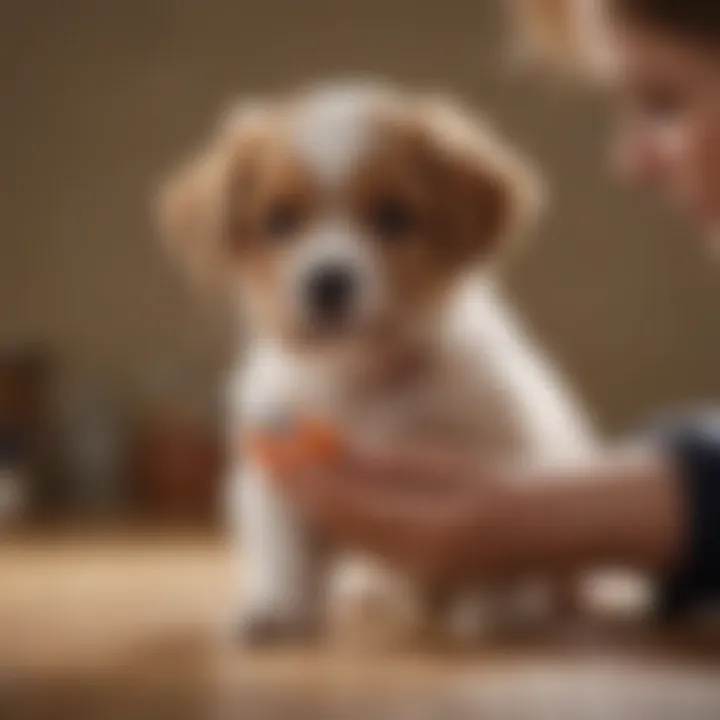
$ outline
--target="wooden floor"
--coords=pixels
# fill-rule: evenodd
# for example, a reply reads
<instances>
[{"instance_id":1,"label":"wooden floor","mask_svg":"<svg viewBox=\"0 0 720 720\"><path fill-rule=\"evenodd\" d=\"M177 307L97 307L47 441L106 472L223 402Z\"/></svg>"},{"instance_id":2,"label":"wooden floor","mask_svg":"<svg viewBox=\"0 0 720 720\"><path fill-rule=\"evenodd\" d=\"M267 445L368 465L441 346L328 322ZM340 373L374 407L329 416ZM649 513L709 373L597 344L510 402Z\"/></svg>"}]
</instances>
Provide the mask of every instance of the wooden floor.
<instances>
[{"instance_id":1,"label":"wooden floor","mask_svg":"<svg viewBox=\"0 0 720 720\"><path fill-rule=\"evenodd\" d=\"M0 719L49 718L128 720L135 718L359 718L573 718L656 718L686 720L720 718L720 643L705 631L659 632L638 625L594 627L571 638L534 638L461 652L435 649L386 655L359 655L326 648L295 648L249 653L233 645L225 628L231 600L230 559L222 539L197 535L95 532L23 537L0 541Z\"/></svg>"}]
</instances>

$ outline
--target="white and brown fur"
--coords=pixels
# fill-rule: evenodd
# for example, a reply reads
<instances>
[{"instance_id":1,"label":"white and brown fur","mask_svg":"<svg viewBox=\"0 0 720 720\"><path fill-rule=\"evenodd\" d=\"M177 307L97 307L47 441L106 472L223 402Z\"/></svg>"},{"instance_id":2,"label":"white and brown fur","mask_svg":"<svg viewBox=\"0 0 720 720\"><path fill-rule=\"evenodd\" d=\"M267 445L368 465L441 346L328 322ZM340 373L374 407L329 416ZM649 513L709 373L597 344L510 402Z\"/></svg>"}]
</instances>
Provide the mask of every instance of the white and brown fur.
<instances>
[{"instance_id":1,"label":"white and brown fur","mask_svg":"<svg viewBox=\"0 0 720 720\"><path fill-rule=\"evenodd\" d=\"M208 144L166 185L161 202L162 227L169 246L200 279L223 289L235 303L251 335L249 349L238 364L230 386L230 438L234 447L243 428L276 410L324 417L353 432L383 442L401 440L452 443L482 452L548 456L584 452L592 445L585 419L552 370L524 336L494 287L494 262L533 209L537 189L523 162L484 126L447 100L370 86L342 85L318 88L279 100L242 105L225 119ZM251 460L239 456L231 477L233 514L238 532L242 581L240 595L241 626L248 640L282 639L316 624L323 614L322 599L328 578L331 616L381 623L379 616L423 606L423 591L415 581L343 552L320 552L312 531ZM329 321L318 312L309 286L329 268L346 276L353 288Z\"/></svg>"}]
</instances>

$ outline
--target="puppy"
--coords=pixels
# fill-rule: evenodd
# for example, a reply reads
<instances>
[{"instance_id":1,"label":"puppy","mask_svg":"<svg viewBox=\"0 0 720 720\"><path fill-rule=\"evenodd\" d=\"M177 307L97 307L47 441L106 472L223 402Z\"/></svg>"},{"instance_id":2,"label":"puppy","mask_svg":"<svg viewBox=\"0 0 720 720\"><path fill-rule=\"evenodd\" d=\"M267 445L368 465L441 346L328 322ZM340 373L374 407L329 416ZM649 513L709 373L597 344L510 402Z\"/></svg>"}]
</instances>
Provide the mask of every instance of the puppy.
<instances>
[{"instance_id":1,"label":"puppy","mask_svg":"<svg viewBox=\"0 0 720 720\"><path fill-rule=\"evenodd\" d=\"M585 419L545 362L523 336L493 286L495 261L536 205L536 184L521 160L489 130L449 101L371 86L343 85L311 89L290 97L242 106L225 118L209 142L165 187L159 204L163 234L171 250L199 279L223 290L238 309L251 338L230 384L230 442L235 449L243 428L275 411L323 417L360 438L453 444L483 453L562 454L585 452L591 442ZM231 479L233 509L241 552L240 629L247 642L266 642L308 632L323 620L323 598L330 580L330 616L343 623L398 627L427 613L429 594L412 579L319 544L312 531L265 479L263 469L238 456ZM470 588L452 597L476 614L481 605Z\"/></svg>"}]
</instances>

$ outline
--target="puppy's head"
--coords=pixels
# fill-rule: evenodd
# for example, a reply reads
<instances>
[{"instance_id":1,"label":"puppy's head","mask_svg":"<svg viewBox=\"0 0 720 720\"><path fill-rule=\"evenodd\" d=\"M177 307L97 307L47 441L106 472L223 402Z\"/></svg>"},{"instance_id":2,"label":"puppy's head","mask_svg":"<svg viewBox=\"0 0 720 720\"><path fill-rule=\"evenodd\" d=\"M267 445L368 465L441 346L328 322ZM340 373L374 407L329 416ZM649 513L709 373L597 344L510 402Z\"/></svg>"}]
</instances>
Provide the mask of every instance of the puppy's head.
<instances>
[{"instance_id":1,"label":"puppy's head","mask_svg":"<svg viewBox=\"0 0 720 720\"><path fill-rule=\"evenodd\" d=\"M397 337L434 317L457 276L492 259L526 211L532 192L524 164L486 129L449 102L432 98L409 96L378 88L344 86L316 90L278 101L239 108L225 121L206 147L164 187L160 205L162 231L170 247L201 280L225 288L242 309L255 333L316 348L351 341Z\"/></svg>"}]
</instances>

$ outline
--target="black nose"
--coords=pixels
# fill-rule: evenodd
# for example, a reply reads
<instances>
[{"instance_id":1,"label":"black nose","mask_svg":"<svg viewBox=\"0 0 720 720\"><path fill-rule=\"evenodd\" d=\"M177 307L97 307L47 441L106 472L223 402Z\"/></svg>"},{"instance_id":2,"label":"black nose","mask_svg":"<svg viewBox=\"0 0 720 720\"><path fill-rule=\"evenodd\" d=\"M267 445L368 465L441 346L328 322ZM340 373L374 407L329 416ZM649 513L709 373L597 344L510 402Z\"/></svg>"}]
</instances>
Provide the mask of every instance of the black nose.
<instances>
[{"instance_id":1,"label":"black nose","mask_svg":"<svg viewBox=\"0 0 720 720\"><path fill-rule=\"evenodd\" d=\"M307 293L311 310L315 318L322 321L341 319L352 303L356 283L354 274L345 267L331 266L315 269L307 281Z\"/></svg>"}]
</instances>

